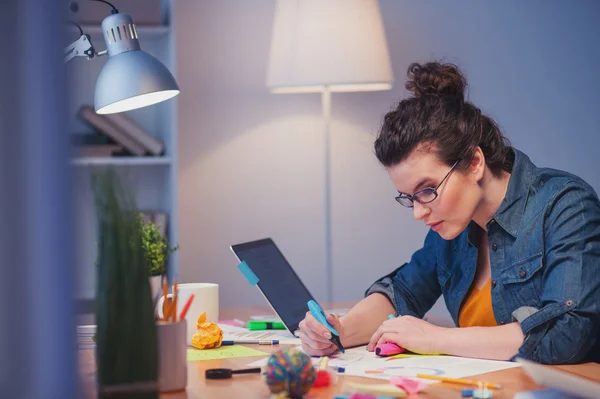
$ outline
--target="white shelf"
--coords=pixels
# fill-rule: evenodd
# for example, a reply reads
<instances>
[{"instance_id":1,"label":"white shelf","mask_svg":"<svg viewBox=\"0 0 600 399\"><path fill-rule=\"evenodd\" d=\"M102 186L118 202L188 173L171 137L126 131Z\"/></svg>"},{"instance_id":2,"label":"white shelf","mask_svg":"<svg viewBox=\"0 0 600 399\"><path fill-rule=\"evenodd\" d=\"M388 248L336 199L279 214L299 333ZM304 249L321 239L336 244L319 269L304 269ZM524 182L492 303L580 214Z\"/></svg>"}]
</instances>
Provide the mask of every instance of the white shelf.
<instances>
[{"instance_id":1,"label":"white shelf","mask_svg":"<svg viewBox=\"0 0 600 399\"><path fill-rule=\"evenodd\" d=\"M164 37L168 35L170 31L170 26L166 25L136 25L136 30L142 41L146 38L159 38ZM101 25L92 25L86 24L81 26L84 34L88 34L92 36L101 36L102 32ZM74 26L69 26L68 28L70 32L79 33L78 29Z\"/></svg>"},{"instance_id":2,"label":"white shelf","mask_svg":"<svg viewBox=\"0 0 600 399\"><path fill-rule=\"evenodd\" d=\"M170 165L172 161L170 157L149 157L127 156L123 156L121 157L86 157L76 158L71 160L71 165L78 166L107 166L112 165L135 166L164 165Z\"/></svg>"}]
</instances>

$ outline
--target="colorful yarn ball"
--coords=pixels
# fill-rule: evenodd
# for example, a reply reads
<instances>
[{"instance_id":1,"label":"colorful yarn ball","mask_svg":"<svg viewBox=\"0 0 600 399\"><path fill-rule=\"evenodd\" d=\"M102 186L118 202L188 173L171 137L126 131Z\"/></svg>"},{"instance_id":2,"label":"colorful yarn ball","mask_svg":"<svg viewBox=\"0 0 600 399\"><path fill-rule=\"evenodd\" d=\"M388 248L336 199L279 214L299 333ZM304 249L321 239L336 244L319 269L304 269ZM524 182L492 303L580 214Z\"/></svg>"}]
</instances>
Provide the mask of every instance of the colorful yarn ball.
<instances>
[{"instance_id":1,"label":"colorful yarn ball","mask_svg":"<svg viewBox=\"0 0 600 399\"><path fill-rule=\"evenodd\" d=\"M265 377L267 385L272 393L287 392L290 398L299 399L310 390L315 380L315 371L310 356L293 348L279 350L269 357L266 368Z\"/></svg>"}]
</instances>

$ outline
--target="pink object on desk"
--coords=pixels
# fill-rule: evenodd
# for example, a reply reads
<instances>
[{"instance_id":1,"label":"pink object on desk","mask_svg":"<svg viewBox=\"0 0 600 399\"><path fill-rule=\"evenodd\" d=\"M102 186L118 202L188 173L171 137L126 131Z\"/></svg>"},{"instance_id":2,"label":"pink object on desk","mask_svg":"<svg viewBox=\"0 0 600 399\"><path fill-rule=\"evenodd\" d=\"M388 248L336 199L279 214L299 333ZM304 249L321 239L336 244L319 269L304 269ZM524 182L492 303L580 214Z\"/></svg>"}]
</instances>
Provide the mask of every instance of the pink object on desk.
<instances>
[{"instance_id":1,"label":"pink object on desk","mask_svg":"<svg viewBox=\"0 0 600 399\"><path fill-rule=\"evenodd\" d=\"M378 356L385 357L394 355L402 353L406 351L406 349L397 345L393 343L385 343L379 345L375 347L375 354Z\"/></svg>"},{"instance_id":2,"label":"pink object on desk","mask_svg":"<svg viewBox=\"0 0 600 399\"><path fill-rule=\"evenodd\" d=\"M390 381L391 384L396 386L406 391L410 395L415 394L423 390L426 386L425 382L415 380L408 378L399 376L397 377L393 377Z\"/></svg>"},{"instance_id":3,"label":"pink object on desk","mask_svg":"<svg viewBox=\"0 0 600 399\"><path fill-rule=\"evenodd\" d=\"M219 324L228 325L238 327L246 327L246 322L238 319L234 319L232 320L221 320L217 323Z\"/></svg>"}]
</instances>

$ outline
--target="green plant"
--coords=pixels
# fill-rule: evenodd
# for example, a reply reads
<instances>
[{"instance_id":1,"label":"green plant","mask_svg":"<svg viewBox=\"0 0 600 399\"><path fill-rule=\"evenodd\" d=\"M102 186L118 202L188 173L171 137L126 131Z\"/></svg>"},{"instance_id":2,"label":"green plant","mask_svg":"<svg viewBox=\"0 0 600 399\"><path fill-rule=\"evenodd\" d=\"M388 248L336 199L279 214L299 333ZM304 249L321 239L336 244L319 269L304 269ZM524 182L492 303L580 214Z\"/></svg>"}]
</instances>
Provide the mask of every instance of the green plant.
<instances>
[{"instance_id":1,"label":"green plant","mask_svg":"<svg viewBox=\"0 0 600 399\"><path fill-rule=\"evenodd\" d=\"M117 174L112 168L107 171L100 169L92 173L98 224L98 242L96 316L97 329L95 338L96 342L97 381L100 399L158 399L158 361L156 328L154 316L154 308L148 281L146 265L136 208L131 195L123 189Z\"/></svg>"},{"instance_id":2,"label":"green plant","mask_svg":"<svg viewBox=\"0 0 600 399\"><path fill-rule=\"evenodd\" d=\"M170 255L179 249L179 244L171 248L168 238L160 233L159 227L150 221L144 221L143 214L139 212L138 217L138 222L141 233L142 244L149 273L149 276L156 276L165 274L166 270L165 265L167 260Z\"/></svg>"}]
</instances>

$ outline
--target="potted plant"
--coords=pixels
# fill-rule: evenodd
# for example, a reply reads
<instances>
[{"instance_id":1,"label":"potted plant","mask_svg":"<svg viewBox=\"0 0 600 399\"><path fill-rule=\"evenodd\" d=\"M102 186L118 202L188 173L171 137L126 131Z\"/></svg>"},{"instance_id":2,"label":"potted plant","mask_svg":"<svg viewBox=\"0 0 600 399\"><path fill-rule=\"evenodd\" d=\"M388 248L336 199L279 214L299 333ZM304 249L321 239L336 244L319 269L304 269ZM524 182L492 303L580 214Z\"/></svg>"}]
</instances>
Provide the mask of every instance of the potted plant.
<instances>
[{"instance_id":1,"label":"potted plant","mask_svg":"<svg viewBox=\"0 0 600 399\"><path fill-rule=\"evenodd\" d=\"M99 399L158 399L158 364L157 337L153 304L150 294L145 254L143 249L141 232L139 228L138 211L130 193L124 189L117 174L112 168L105 172L103 170L93 173L93 187L95 197L99 236L98 243L96 317L97 330L95 338L96 344L97 379L98 394Z\"/></svg>"},{"instance_id":2,"label":"potted plant","mask_svg":"<svg viewBox=\"0 0 600 399\"><path fill-rule=\"evenodd\" d=\"M162 276L166 274L166 263L170 255L179 249L179 245L171 246L166 235L162 234L160 230L162 226L154 224L151 220L144 220L144 214L140 212L138 215L138 224L141 234L142 247L144 252L152 296L154 299L160 290Z\"/></svg>"}]
</instances>

